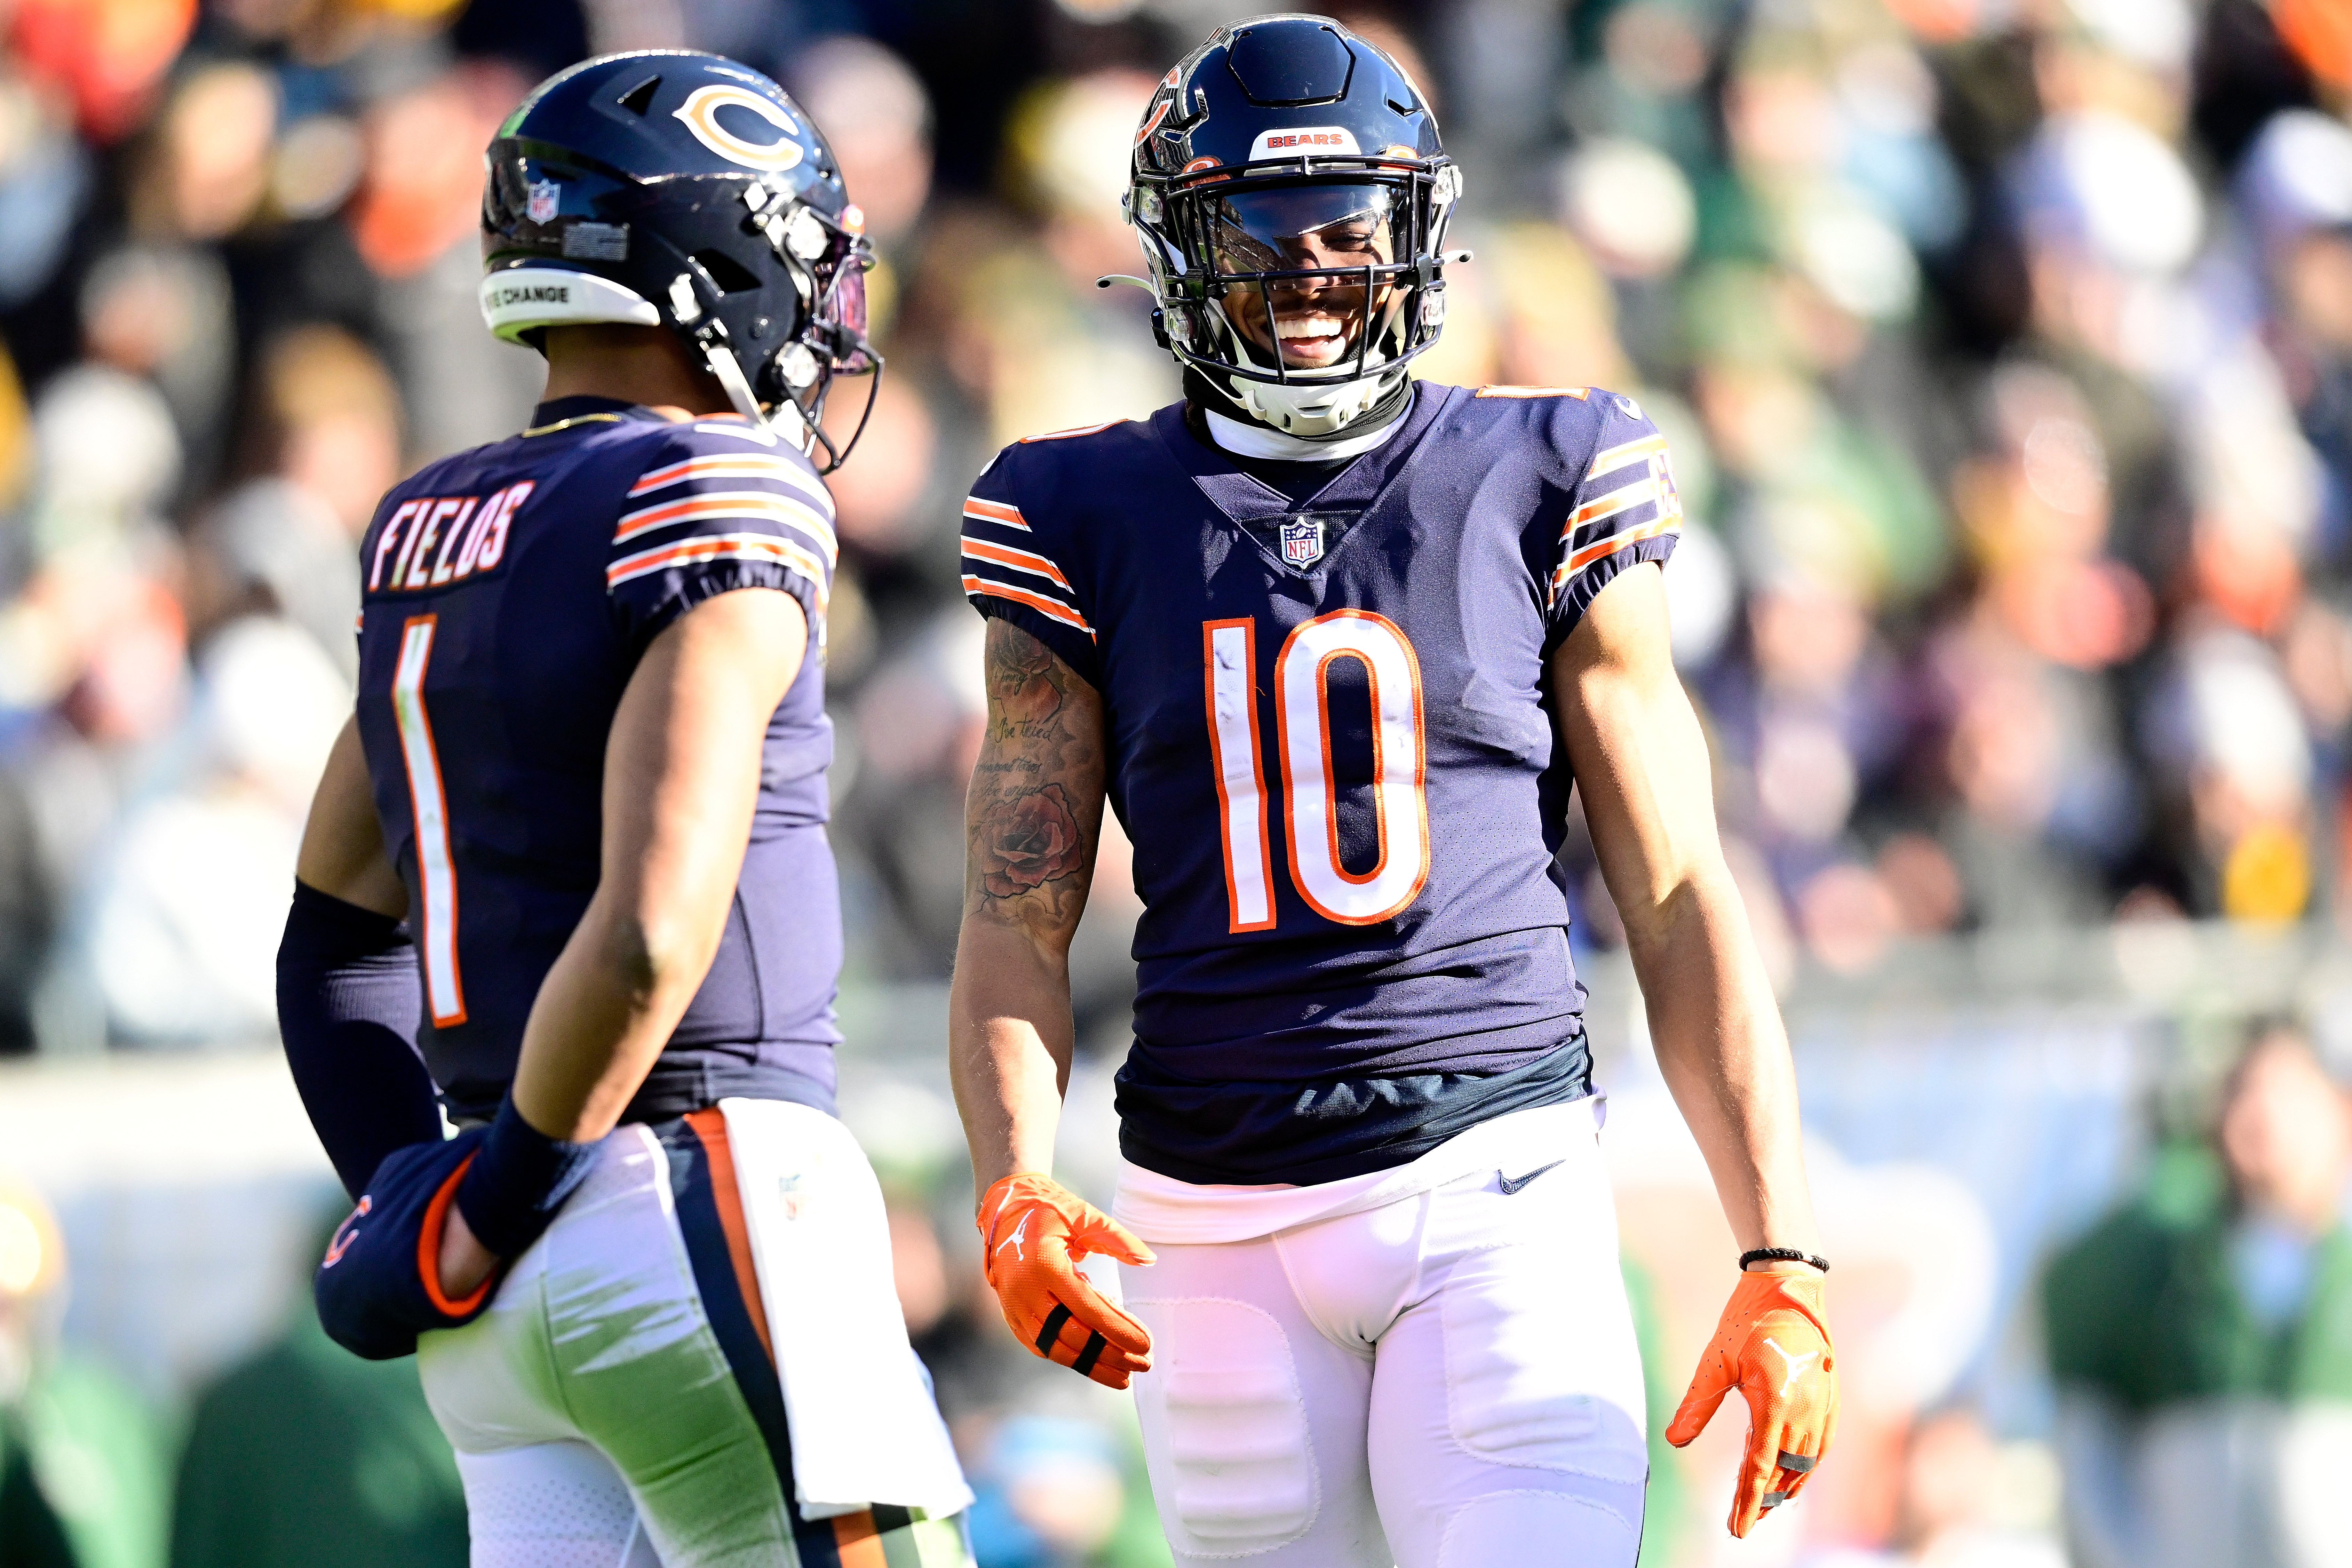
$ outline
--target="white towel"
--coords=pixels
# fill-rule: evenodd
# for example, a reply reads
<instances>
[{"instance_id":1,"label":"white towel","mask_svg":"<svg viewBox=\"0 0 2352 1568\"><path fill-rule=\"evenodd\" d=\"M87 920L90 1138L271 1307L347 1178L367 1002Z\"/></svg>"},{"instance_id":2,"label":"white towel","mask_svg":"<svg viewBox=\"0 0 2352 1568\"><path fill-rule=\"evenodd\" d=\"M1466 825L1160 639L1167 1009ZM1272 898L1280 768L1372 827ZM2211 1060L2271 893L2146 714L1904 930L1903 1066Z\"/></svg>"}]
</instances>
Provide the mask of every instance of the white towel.
<instances>
[{"instance_id":1,"label":"white towel","mask_svg":"<svg viewBox=\"0 0 2352 1568\"><path fill-rule=\"evenodd\" d=\"M795 1489L803 1517L826 1518L858 1511L877 1503L919 1509L931 1517L951 1516L972 1501L924 1373L908 1342L895 1290L887 1217L880 1186L860 1147L841 1121L814 1109L782 1101L730 1099L721 1101L760 1289L763 1298L791 1428Z\"/></svg>"}]
</instances>

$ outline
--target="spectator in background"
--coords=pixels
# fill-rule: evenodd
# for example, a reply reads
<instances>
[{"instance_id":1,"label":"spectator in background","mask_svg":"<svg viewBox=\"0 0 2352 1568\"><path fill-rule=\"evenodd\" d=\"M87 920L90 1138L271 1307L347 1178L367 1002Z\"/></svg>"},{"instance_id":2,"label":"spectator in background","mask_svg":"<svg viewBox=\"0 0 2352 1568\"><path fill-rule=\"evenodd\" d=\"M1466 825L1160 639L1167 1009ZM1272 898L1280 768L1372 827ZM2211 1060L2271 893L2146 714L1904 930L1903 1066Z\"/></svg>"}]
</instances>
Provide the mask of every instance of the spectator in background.
<instances>
[{"instance_id":1,"label":"spectator in background","mask_svg":"<svg viewBox=\"0 0 2352 1568\"><path fill-rule=\"evenodd\" d=\"M171 1533L170 1568L463 1568L468 1555L467 1513L453 1455L424 1399L413 1362L362 1362L327 1340L304 1290L278 1340L219 1377L196 1397L181 1462ZM324 1250L329 1232L322 1228L312 1255Z\"/></svg>"},{"instance_id":2,"label":"spectator in background","mask_svg":"<svg viewBox=\"0 0 2352 1568\"><path fill-rule=\"evenodd\" d=\"M0 1563L14 1568L163 1568L168 1487L162 1444L151 1415L126 1385L102 1367L61 1347L58 1335L66 1303L67 1260L54 1217L37 1193L0 1175Z\"/></svg>"},{"instance_id":3,"label":"spectator in background","mask_svg":"<svg viewBox=\"0 0 2352 1568\"><path fill-rule=\"evenodd\" d=\"M2046 1335L2060 1396L2058 1436L2065 1474L2066 1525L2077 1568L2317 1568L2344 1562L2345 1538L2336 1503L2352 1464L2352 1227L2347 1226L2347 1184L2352 1181L2352 1108L2300 1029L2278 1024L2258 1030L2224 1083L2214 1137L2221 1180L2203 1186L2174 1181L2111 1215L2051 1263L2042 1287Z\"/></svg>"}]
</instances>

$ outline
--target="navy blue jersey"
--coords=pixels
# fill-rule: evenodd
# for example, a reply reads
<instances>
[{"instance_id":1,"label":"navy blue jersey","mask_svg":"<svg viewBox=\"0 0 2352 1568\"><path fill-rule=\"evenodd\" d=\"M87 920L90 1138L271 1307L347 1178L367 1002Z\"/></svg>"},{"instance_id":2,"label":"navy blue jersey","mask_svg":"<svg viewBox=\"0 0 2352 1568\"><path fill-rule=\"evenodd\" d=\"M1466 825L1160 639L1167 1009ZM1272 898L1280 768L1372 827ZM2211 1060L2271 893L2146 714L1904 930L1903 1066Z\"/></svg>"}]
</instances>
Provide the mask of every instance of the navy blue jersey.
<instances>
[{"instance_id":1,"label":"navy blue jersey","mask_svg":"<svg viewBox=\"0 0 2352 1568\"><path fill-rule=\"evenodd\" d=\"M963 584L978 608L1034 634L1102 694L1107 712L1110 804L1134 840L1138 894L1136 1042L1118 1080L1123 1148L1135 1163L1188 1182L1320 1181L1402 1163L1485 1117L1590 1092L1581 1001L1567 943L1568 900L1556 861L1571 777L1555 740L1544 662L1606 582L1633 563L1667 557L1681 517L1661 437L1633 400L1590 389L1451 388L1422 384L1394 436L1297 500L1253 477L1188 430L1181 404L1149 418L1024 441L1003 450L976 484L964 516Z\"/></svg>"},{"instance_id":2,"label":"navy blue jersey","mask_svg":"<svg viewBox=\"0 0 2352 1568\"><path fill-rule=\"evenodd\" d=\"M594 397L543 405L524 434L435 462L385 495L363 542L358 720L387 848L406 886L426 1012L418 1044L454 1117L488 1116L505 1093L539 985L583 913L599 880L604 751L616 706L648 643L679 616L709 596L747 586L790 592L808 613L812 649L770 724L751 839L717 959L627 1115L658 1121L737 1093L832 1106L835 990L842 950L835 870L825 836L832 740L817 651L835 552L830 497L802 454L732 416L675 425L646 409Z\"/></svg>"}]
</instances>

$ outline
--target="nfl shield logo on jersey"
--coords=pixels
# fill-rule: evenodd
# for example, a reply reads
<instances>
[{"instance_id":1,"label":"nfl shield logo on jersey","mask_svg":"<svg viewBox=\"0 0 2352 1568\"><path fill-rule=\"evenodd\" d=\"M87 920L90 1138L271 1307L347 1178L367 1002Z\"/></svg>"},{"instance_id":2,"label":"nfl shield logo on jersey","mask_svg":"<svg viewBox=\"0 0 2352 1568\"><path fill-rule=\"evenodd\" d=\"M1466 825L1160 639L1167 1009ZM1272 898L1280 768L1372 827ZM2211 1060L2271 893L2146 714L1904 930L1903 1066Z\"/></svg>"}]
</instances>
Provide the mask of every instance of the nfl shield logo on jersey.
<instances>
[{"instance_id":1,"label":"nfl shield logo on jersey","mask_svg":"<svg viewBox=\"0 0 2352 1568\"><path fill-rule=\"evenodd\" d=\"M1280 525L1279 535L1283 557L1287 563L1297 567L1312 566L1324 553L1321 520L1311 517L1285 519Z\"/></svg>"},{"instance_id":2,"label":"nfl shield logo on jersey","mask_svg":"<svg viewBox=\"0 0 2352 1568\"><path fill-rule=\"evenodd\" d=\"M530 223L543 225L554 220L559 209L559 185L554 180L530 182L528 186L527 215Z\"/></svg>"}]
</instances>

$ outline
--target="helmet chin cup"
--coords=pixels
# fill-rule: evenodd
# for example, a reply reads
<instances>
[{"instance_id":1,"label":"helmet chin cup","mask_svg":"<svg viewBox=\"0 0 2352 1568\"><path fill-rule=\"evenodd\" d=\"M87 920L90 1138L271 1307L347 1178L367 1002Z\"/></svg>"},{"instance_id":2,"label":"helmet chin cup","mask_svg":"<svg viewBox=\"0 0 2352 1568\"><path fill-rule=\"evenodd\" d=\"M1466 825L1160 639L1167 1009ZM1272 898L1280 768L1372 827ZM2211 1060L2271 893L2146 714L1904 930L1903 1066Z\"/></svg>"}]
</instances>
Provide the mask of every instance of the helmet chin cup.
<instances>
[{"instance_id":1,"label":"helmet chin cup","mask_svg":"<svg viewBox=\"0 0 2352 1568\"><path fill-rule=\"evenodd\" d=\"M1293 437L1310 438L1337 434L1382 403L1404 374L1402 366L1384 369L1379 374L1336 382L1267 383L1235 379L1225 383L1229 395L1243 412L1256 422Z\"/></svg>"}]
</instances>

